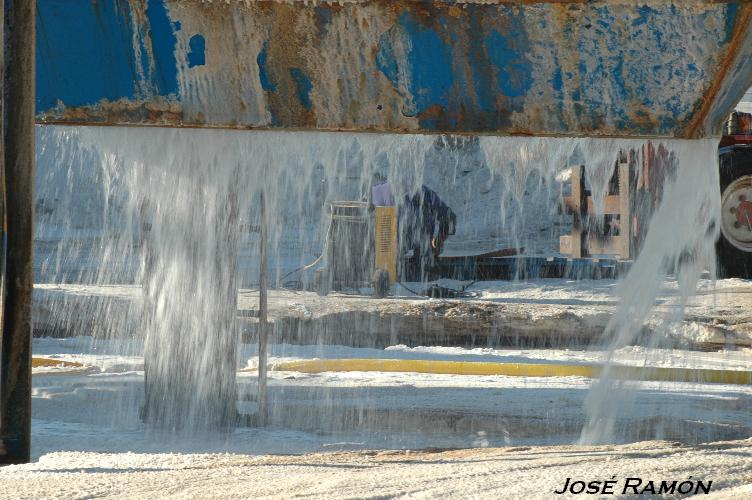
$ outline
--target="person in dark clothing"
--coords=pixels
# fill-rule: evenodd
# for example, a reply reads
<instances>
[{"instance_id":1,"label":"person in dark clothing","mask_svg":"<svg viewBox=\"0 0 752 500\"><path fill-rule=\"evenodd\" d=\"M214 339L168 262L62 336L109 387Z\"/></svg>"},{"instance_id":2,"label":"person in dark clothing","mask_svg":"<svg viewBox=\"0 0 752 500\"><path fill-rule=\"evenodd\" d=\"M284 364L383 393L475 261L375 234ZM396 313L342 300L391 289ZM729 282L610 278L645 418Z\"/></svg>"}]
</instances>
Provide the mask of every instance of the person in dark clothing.
<instances>
[{"instance_id":1,"label":"person in dark clothing","mask_svg":"<svg viewBox=\"0 0 752 500\"><path fill-rule=\"evenodd\" d=\"M405 194L402 199L398 200L399 236L403 256L411 260L413 268L411 274L418 272L422 281L427 271L434 267L436 259L441 253L444 243L449 235L455 234L456 216L449 206L444 203L436 192L422 184L420 188L415 194Z\"/></svg>"}]
</instances>

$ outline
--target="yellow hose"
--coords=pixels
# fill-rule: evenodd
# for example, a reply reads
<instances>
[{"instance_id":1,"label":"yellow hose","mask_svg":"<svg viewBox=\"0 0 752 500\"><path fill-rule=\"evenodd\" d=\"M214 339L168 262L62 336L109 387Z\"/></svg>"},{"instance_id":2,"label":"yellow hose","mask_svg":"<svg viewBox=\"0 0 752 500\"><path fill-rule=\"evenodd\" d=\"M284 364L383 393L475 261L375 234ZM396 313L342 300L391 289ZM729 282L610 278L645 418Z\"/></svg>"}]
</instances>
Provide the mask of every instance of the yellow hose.
<instances>
[{"instance_id":1,"label":"yellow hose","mask_svg":"<svg viewBox=\"0 0 752 500\"><path fill-rule=\"evenodd\" d=\"M293 371L305 373L340 372L405 372L439 374L491 376L495 375L525 377L563 377L576 376L590 378L598 378L604 369L601 365L555 364L535 364L422 360L396 359L320 359L282 362L274 364L269 368L274 371ZM635 380L677 382L714 383L741 385L752 385L752 371L741 371L705 369L638 367L620 365L611 367L611 373L614 378Z\"/></svg>"},{"instance_id":2,"label":"yellow hose","mask_svg":"<svg viewBox=\"0 0 752 500\"><path fill-rule=\"evenodd\" d=\"M85 366L80 363L71 361L67 361L56 359L33 357L32 360L32 368L50 367L71 368L81 368Z\"/></svg>"},{"instance_id":3,"label":"yellow hose","mask_svg":"<svg viewBox=\"0 0 752 500\"><path fill-rule=\"evenodd\" d=\"M598 378L604 369L602 365L507 363L397 359L318 359L281 362L270 365L270 371L291 371L305 373L340 372L404 372L435 374L490 376L539 377L566 377L575 376L589 378ZM713 383L736 385L752 385L752 371L679 368L667 368L626 366L618 365L611 368L612 377L620 379L671 382ZM32 367L54 366L68 368L82 368L82 363L35 357L32 361Z\"/></svg>"}]
</instances>

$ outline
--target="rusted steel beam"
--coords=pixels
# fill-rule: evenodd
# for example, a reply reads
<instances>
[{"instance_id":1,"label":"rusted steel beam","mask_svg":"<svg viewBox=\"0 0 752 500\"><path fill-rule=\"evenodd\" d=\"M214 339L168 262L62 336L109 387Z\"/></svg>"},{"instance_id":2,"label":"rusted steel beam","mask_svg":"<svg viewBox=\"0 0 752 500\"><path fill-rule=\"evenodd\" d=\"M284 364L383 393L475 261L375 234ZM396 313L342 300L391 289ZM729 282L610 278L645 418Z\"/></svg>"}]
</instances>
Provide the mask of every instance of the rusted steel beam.
<instances>
[{"instance_id":1,"label":"rusted steel beam","mask_svg":"<svg viewBox=\"0 0 752 500\"><path fill-rule=\"evenodd\" d=\"M727 117L730 111L741 99L750 84L749 75L752 70L752 5L742 5L737 15L737 20L726 54L721 63L715 77L701 102L699 111L695 113L684 135L689 138L694 138L717 134L717 124L723 122Z\"/></svg>"},{"instance_id":2,"label":"rusted steel beam","mask_svg":"<svg viewBox=\"0 0 752 500\"><path fill-rule=\"evenodd\" d=\"M383 132L674 137L687 138L719 134L724 117L752 79L752 45L747 2L706 0L586 1L510 1L476 2L400 0L364 0L336 3L310 1L190 2L175 0L123 0L119 2L39 0L40 35L37 122L42 123L372 131Z\"/></svg>"},{"instance_id":3,"label":"rusted steel beam","mask_svg":"<svg viewBox=\"0 0 752 500\"><path fill-rule=\"evenodd\" d=\"M3 310L1 367L0 371L1 391L0 409L2 419L0 434L6 453L0 456L0 464L27 463L30 459L31 423L31 355L32 253L34 202L34 159L35 21L35 0L7 0L5 4L5 72L4 76L5 104L4 157L7 185L7 288Z\"/></svg>"}]
</instances>

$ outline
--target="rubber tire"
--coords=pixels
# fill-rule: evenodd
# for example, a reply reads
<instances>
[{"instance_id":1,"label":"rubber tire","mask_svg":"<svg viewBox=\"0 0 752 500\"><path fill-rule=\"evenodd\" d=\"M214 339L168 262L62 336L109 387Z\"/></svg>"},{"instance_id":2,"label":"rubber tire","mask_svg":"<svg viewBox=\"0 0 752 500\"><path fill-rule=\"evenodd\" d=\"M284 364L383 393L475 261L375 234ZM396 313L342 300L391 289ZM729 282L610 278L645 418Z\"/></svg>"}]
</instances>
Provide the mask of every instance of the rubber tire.
<instances>
[{"instance_id":1,"label":"rubber tire","mask_svg":"<svg viewBox=\"0 0 752 500\"><path fill-rule=\"evenodd\" d=\"M746 252L739 249L726 239L722 231L716 245L716 249L718 268L718 277L723 278L752 278L752 252ZM740 177L752 175L752 148L737 146L721 152L719 160L720 190L721 196L728 185Z\"/></svg>"},{"instance_id":2,"label":"rubber tire","mask_svg":"<svg viewBox=\"0 0 752 500\"><path fill-rule=\"evenodd\" d=\"M384 298L388 294L390 286L390 282L389 275L387 271L383 269L378 269L373 273L372 280L372 296L375 298Z\"/></svg>"}]
</instances>

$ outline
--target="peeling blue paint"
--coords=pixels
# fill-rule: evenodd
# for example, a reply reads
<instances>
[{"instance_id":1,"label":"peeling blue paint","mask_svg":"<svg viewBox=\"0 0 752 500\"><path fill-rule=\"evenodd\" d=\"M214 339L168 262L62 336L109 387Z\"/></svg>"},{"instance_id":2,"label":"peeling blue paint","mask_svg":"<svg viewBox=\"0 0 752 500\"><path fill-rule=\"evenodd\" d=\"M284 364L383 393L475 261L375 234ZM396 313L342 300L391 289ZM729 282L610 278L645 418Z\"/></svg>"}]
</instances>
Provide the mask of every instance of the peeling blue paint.
<instances>
[{"instance_id":1,"label":"peeling blue paint","mask_svg":"<svg viewBox=\"0 0 752 500\"><path fill-rule=\"evenodd\" d=\"M315 14L320 31L324 34L328 32L328 27L331 22L332 18L332 12L329 7L319 6L315 6Z\"/></svg>"},{"instance_id":2,"label":"peeling blue paint","mask_svg":"<svg viewBox=\"0 0 752 500\"><path fill-rule=\"evenodd\" d=\"M193 35L189 40L189 47L190 51L187 55L189 69L190 68L198 66L202 66L206 64L205 49L205 38L201 35Z\"/></svg>"},{"instance_id":3,"label":"peeling blue paint","mask_svg":"<svg viewBox=\"0 0 752 500\"><path fill-rule=\"evenodd\" d=\"M294 82L297 96L302 105L306 110L310 110L312 107L312 102L310 96L313 86L309 77L299 68L290 68L290 75Z\"/></svg>"},{"instance_id":4,"label":"peeling blue paint","mask_svg":"<svg viewBox=\"0 0 752 500\"><path fill-rule=\"evenodd\" d=\"M163 0L147 0L146 15L149 21L150 37L156 73L153 79L156 84L159 94L163 95L178 94L178 79L175 52L177 41L175 33L175 27L169 18L166 5Z\"/></svg>"},{"instance_id":5,"label":"peeling blue paint","mask_svg":"<svg viewBox=\"0 0 752 500\"><path fill-rule=\"evenodd\" d=\"M492 77L487 56L481 36L470 36L469 56L469 60L472 70L473 86L473 90L476 100L476 104L488 117L486 121L487 126L491 125L496 114L495 101L493 93ZM476 6L471 6L470 11L470 22L471 30L474 34L478 34L482 33L481 21L483 16L483 11Z\"/></svg>"},{"instance_id":6,"label":"peeling blue paint","mask_svg":"<svg viewBox=\"0 0 752 500\"><path fill-rule=\"evenodd\" d=\"M563 86L563 80L561 68L557 61L556 69L555 67L554 71L554 75L551 81L552 87L555 91L561 93Z\"/></svg>"},{"instance_id":7,"label":"peeling blue paint","mask_svg":"<svg viewBox=\"0 0 752 500\"><path fill-rule=\"evenodd\" d=\"M270 78L267 67L268 59L268 40L264 42L261 50L257 56L256 60L259 70L260 83L263 90L272 92L276 92L277 86Z\"/></svg>"},{"instance_id":8,"label":"peeling blue paint","mask_svg":"<svg viewBox=\"0 0 752 500\"><path fill-rule=\"evenodd\" d=\"M721 79L720 97L725 105L752 66L739 73L721 66L742 16L741 2L718 3L707 0L689 8L681 3L577 3L565 6L542 3L470 4L454 11L444 2L425 2L373 0L369 14L381 16L375 24L367 16L352 24L358 5L299 4L294 9L282 3L253 2L237 12L262 20L261 33L281 33L265 41L259 53L256 37L238 36L226 3L214 4L218 16L205 16L204 7L179 0L38 0L37 109L42 121L107 121L111 123L162 123L210 125L396 130L566 134L571 133L644 134L673 135L689 129L713 79ZM184 116L177 72L203 65L207 78L229 78L221 98L239 101L237 116L227 117L227 124L206 122L216 95L192 96L191 111ZM348 66L333 72L309 63L319 57L327 65L337 57L331 49L359 51ZM188 26L202 26L197 33L186 33L187 53L176 59L177 32ZM209 61L206 45L218 40L234 50ZM357 104L376 105L383 112L370 116L357 115ZM239 108L251 98L262 106L257 116ZM752 42L741 40L738 57L752 57ZM309 26L289 37L283 35L294 26ZM246 61L255 58L259 71L248 71ZM334 26L353 26L347 33L333 33ZM712 108L707 114L713 119L723 113ZM96 106L104 101L118 104L102 108ZM264 96L249 95L261 87ZM190 16L202 16L199 24Z\"/></svg>"},{"instance_id":9,"label":"peeling blue paint","mask_svg":"<svg viewBox=\"0 0 752 500\"><path fill-rule=\"evenodd\" d=\"M645 5L637 8L638 16L632 23L633 26L645 25L651 22L651 18L658 12L649 6Z\"/></svg>"},{"instance_id":10,"label":"peeling blue paint","mask_svg":"<svg viewBox=\"0 0 752 500\"><path fill-rule=\"evenodd\" d=\"M378 68L387 78L391 82L395 89L400 89L399 74L399 68L392 40L394 36L399 36L395 27L394 27L380 36L376 58L376 64Z\"/></svg>"},{"instance_id":11,"label":"peeling blue paint","mask_svg":"<svg viewBox=\"0 0 752 500\"><path fill-rule=\"evenodd\" d=\"M503 34L494 29L487 35L485 43L490 60L497 69L497 79L496 84L499 91L509 98L521 97L525 96L532 86L532 66L525 58L525 51L518 49L525 37L521 29L517 26L511 28Z\"/></svg>"},{"instance_id":12,"label":"peeling blue paint","mask_svg":"<svg viewBox=\"0 0 752 500\"><path fill-rule=\"evenodd\" d=\"M133 63L131 18L129 9L119 9L114 2L92 2L88 0L45 0L37 3L37 50L36 106L38 110L52 109L60 102L66 106L77 106L92 105L103 99L114 101L125 98L132 99L136 97L137 70Z\"/></svg>"},{"instance_id":13,"label":"peeling blue paint","mask_svg":"<svg viewBox=\"0 0 752 500\"><path fill-rule=\"evenodd\" d=\"M739 4L729 4L725 7L727 8L726 17L726 36L724 40L726 43L730 42L733 36L734 30L737 20L737 16L739 8Z\"/></svg>"},{"instance_id":14,"label":"peeling blue paint","mask_svg":"<svg viewBox=\"0 0 752 500\"><path fill-rule=\"evenodd\" d=\"M408 60L411 71L411 80L409 84L418 116L433 106L447 106L447 93L453 84L451 48L433 31L416 22L412 14L406 11L399 17L399 23L404 29L410 41L410 50L408 56ZM431 127L430 123L426 121L426 126Z\"/></svg>"}]
</instances>

